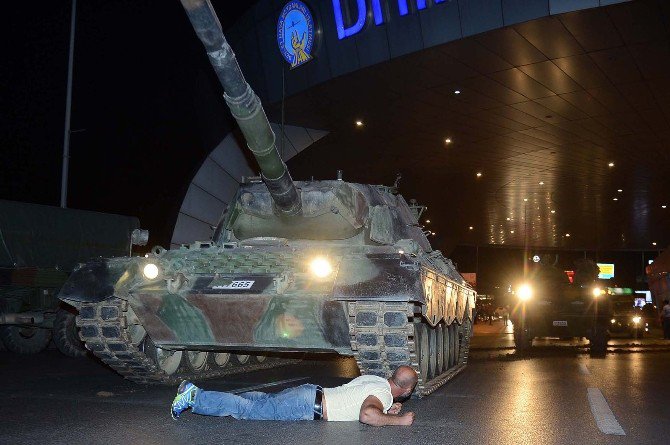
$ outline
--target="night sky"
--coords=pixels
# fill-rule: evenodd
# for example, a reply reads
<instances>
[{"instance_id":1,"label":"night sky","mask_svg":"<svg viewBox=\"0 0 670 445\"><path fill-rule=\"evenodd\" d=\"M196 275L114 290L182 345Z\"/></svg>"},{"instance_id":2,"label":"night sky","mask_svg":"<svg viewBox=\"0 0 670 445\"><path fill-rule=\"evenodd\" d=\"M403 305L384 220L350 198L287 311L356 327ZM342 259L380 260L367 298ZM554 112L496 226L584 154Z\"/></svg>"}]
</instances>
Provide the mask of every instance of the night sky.
<instances>
[{"instance_id":1,"label":"night sky","mask_svg":"<svg viewBox=\"0 0 670 445\"><path fill-rule=\"evenodd\" d=\"M139 216L142 226L151 230L150 244L169 244L174 221L187 187L202 161L226 132L230 118L205 55L178 1L78 1L74 69L70 174L68 207ZM6 6L4 28L9 30L0 79L2 86L2 163L0 169L0 198L59 206L71 3L67 1L13 2ZM215 1L223 27L227 29L252 3L230 5Z\"/></svg>"}]
</instances>

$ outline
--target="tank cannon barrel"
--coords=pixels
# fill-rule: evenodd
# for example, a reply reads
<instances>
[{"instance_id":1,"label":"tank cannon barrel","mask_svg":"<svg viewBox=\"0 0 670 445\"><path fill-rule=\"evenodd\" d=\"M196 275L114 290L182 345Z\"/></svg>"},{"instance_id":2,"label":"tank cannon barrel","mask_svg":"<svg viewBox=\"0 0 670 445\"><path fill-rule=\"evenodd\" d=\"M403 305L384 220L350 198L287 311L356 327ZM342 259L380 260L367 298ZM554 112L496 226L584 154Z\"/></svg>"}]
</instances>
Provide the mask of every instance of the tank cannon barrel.
<instances>
[{"instance_id":1,"label":"tank cannon barrel","mask_svg":"<svg viewBox=\"0 0 670 445\"><path fill-rule=\"evenodd\" d=\"M284 162L278 152L275 135L271 128L263 108L259 99L245 79L234 54L224 35L218 18L209 0L180 0L197 35L205 47L211 64L224 90L224 98L244 136L248 147L254 155L259 165L263 179L271 195L280 214L295 215L301 213L301 200L297 189Z\"/></svg>"}]
</instances>

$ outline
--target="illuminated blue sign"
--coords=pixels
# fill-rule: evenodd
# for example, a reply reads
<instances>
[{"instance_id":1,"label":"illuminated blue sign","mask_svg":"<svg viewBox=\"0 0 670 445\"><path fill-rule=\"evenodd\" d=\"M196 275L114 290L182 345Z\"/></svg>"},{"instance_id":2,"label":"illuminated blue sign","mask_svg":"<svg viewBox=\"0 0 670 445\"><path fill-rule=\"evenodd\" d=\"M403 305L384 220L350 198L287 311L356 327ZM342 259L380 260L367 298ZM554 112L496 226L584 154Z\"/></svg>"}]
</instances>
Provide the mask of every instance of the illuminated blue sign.
<instances>
[{"instance_id":1,"label":"illuminated blue sign","mask_svg":"<svg viewBox=\"0 0 670 445\"><path fill-rule=\"evenodd\" d=\"M359 33L363 28L366 22L367 10L366 0L355 0L357 5L356 21L348 27L345 26L342 2L346 2L349 0L332 0L336 27L339 40ZM381 25L384 21L381 4L381 0L371 0L372 15L376 25ZM398 10L400 17L409 14L409 9L408 0L397 0ZM427 8L427 0L416 0L416 6L417 10L422 10ZM434 4L444 3L447 0L433 0Z\"/></svg>"},{"instance_id":2,"label":"illuminated blue sign","mask_svg":"<svg viewBox=\"0 0 670 445\"><path fill-rule=\"evenodd\" d=\"M314 22L311 13L306 5L302 1L296 0L292 0L285 5L280 14L277 25L277 41L281 52L285 60L294 68L307 62L313 58L311 54L314 42Z\"/></svg>"}]
</instances>

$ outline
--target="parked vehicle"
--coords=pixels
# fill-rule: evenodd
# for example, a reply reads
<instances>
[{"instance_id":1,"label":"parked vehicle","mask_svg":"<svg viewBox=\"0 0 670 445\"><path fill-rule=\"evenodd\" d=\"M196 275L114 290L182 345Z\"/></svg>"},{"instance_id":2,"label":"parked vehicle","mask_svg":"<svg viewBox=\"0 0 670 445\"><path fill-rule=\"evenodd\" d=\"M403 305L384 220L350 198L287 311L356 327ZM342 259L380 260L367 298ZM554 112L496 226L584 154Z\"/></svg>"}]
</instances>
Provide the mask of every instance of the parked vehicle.
<instances>
[{"instance_id":1,"label":"parked vehicle","mask_svg":"<svg viewBox=\"0 0 670 445\"><path fill-rule=\"evenodd\" d=\"M31 354L39 352L46 348L52 339L62 353L72 356L81 356L87 352L77 333L74 307L59 301L57 295L73 268L81 261L101 256L129 254L133 232L138 243L145 232L140 232L137 218L124 216L11 201L0 200L0 338L6 349L19 354Z\"/></svg>"}]
</instances>

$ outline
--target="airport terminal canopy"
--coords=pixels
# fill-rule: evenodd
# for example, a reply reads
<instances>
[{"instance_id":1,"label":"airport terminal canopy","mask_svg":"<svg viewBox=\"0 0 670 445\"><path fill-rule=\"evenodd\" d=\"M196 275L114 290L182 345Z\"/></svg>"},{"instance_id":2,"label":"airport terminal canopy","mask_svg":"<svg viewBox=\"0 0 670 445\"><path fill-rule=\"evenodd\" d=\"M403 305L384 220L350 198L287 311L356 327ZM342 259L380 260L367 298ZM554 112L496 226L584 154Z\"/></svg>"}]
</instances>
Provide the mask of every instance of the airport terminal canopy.
<instances>
[{"instance_id":1,"label":"airport terminal canopy","mask_svg":"<svg viewBox=\"0 0 670 445\"><path fill-rule=\"evenodd\" d=\"M332 179L341 167L347 181L389 184L401 171L403 196L418 198L435 212L430 226L445 245L460 244L612 249L651 249L667 244L669 178L665 172L670 134L670 97L667 93L670 53L668 45L670 4L657 0L614 1L606 0L504 0L500 2L469 0L326 0L282 1L260 0L226 32L249 82L264 101L271 121L286 124L328 136L307 140L300 155L288 163L295 179ZM213 3L221 15L225 13L225 4Z\"/></svg>"}]
</instances>

